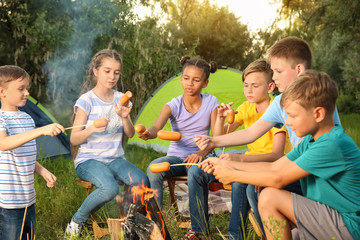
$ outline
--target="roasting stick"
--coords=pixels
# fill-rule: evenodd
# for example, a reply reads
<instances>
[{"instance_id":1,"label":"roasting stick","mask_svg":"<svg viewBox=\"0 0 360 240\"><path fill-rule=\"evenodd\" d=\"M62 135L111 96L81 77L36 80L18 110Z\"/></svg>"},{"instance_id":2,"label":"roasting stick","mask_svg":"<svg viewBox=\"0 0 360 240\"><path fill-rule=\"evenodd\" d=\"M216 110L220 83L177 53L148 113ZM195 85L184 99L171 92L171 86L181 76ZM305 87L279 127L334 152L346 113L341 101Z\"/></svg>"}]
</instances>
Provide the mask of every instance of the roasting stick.
<instances>
[{"instance_id":1,"label":"roasting stick","mask_svg":"<svg viewBox=\"0 0 360 240\"><path fill-rule=\"evenodd\" d=\"M149 169L151 172L156 173L164 172L169 171L170 167L174 166L191 165L197 165L200 163L186 163L172 164L171 166L169 162L164 162L160 163L150 164Z\"/></svg>"},{"instance_id":2,"label":"roasting stick","mask_svg":"<svg viewBox=\"0 0 360 240\"><path fill-rule=\"evenodd\" d=\"M232 109L228 111L227 114L227 121L228 125L227 129L226 134L228 134L230 126L234 121L235 114L234 113L234 109L233 111ZM226 147L223 147L222 154L224 154L225 148Z\"/></svg>"},{"instance_id":3,"label":"roasting stick","mask_svg":"<svg viewBox=\"0 0 360 240\"><path fill-rule=\"evenodd\" d=\"M71 129L79 127L83 127L88 126L93 124L82 124L84 125L79 125L65 128L65 130Z\"/></svg>"},{"instance_id":4,"label":"roasting stick","mask_svg":"<svg viewBox=\"0 0 360 240\"><path fill-rule=\"evenodd\" d=\"M66 130L74 128L87 126L92 125L93 125L97 128L100 127L104 127L108 125L108 119L106 118L101 118L94 120L93 123L89 124L79 125L66 128L64 129Z\"/></svg>"}]
</instances>

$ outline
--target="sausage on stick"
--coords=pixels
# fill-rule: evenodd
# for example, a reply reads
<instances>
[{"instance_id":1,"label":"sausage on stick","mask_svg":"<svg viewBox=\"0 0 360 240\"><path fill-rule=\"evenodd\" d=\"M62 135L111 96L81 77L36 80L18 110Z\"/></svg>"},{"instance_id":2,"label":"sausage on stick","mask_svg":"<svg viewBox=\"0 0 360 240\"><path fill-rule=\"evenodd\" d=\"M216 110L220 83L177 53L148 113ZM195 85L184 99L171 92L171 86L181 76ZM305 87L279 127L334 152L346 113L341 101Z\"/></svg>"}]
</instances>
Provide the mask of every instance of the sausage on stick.
<instances>
[{"instance_id":1,"label":"sausage on stick","mask_svg":"<svg viewBox=\"0 0 360 240\"><path fill-rule=\"evenodd\" d=\"M163 163L159 163L151 164L149 167L150 171L154 173L157 173L169 171L170 167L174 166L191 165L198 165L198 163L188 163L172 164L171 166L169 162L161 162Z\"/></svg>"},{"instance_id":2,"label":"sausage on stick","mask_svg":"<svg viewBox=\"0 0 360 240\"><path fill-rule=\"evenodd\" d=\"M182 136L182 134L178 132L174 132L162 130L161 130L157 132L157 137L164 140L176 141L180 141L181 138L192 138L194 137L190 137Z\"/></svg>"},{"instance_id":3,"label":"sausage on stick","mask_svg":"<svg viewBox=\"0 0 360 240\"><path fill-rule=\"evenodd\" d=\"M226 134L228 134L230 126L234 121L235 115L235 113L233 109L230 109L227 113L227 121L228 125L227 129ZM224 146L223 149L222 154L224 154L225 148Z\"/></svg>"},{"instance_id":4,"label":"sausage on stick","mask_svg":"<svg viewBox=\"0 0 360 240\"><path fill-rule=\"evenodd\" d=\"M132 92L128 91L120 98L119 103L121 106L126 105L127 105L129 101L133 96Z\"/></svg>"},{"instance_id":5,"label":"sausage on stick","mask_svg":"<svg viewBox=\"0 0 360 240\"><path fill-rule=\"evenodd\" d=\"M74 128L87 126L92 125L93 125L97 128L102 127L106 127L108 124L108 119L106 118L101 118L94 120L95 121L91 124L87 124L74 126L66 128L64 129L66 130Z\"/></svg>"},{"instance_id":6,"label":"sausage on stick","mask_svg":"<svg viewBox=\"0 0 360 240\"><path fill-rule=\"evenodd\" d=\"M141 133L145 132L146 128L143 124L136 124L134 128L136 132Z\"/></svg>"}]
</instances>

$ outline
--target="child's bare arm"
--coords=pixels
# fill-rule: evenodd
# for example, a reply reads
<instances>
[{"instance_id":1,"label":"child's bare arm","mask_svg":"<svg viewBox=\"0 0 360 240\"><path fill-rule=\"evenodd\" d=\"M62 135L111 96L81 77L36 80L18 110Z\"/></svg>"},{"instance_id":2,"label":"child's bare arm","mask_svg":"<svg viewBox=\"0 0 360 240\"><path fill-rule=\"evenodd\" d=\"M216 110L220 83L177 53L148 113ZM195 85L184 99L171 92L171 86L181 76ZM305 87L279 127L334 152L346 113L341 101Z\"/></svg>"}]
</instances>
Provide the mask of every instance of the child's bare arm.
<instances>
[{"instance_id":1,"label":"child's bare arm","mask_svg":"<svg viewBox=\"0 0 360 240\"><path fill-rule=\"evenodd\" d=\"M220 156L221 159L234 161L247 162L272 162L280 158L284 155L285 142L286 138L286 133L284 132L279 132L274 135L272 152L263 154L224 154Z\"/></svg>"},{"instance_id":2,"label":"child's bare arm","mask_svg":"<svg viewBox=\"0 0 360 240\"><path fill-rule=\"evenodd\" d=\"M54 123L55 124L51 124L38 128L22 133L14 135L9 136L5 131L0 131L0 150L2 151L6 151L14 149L21 146L30 141L44 135L55 136L65 131L64 127L60 124Z\"/></svg>"},{"instance_id":3,"label":"child's bare arm","mask_svg":"<svg viewBox=\"0 0 360 240\"><path fill-rule=\"evenodd\" d=\"M166 104L165 104L159 116L153 125L148 127L143 133L139 133L138 135L141 139L145 140L152 139L157 137L157 132L163 128L171 115L171 108Z\"/></svg>"},{"instance_id":4,"label":"child's bare arm","mask_svg":"<svg viewBox=\"0 0 360 240\"><path fill-rule=\"evenodd\" d=\"M40 164L41 163L36 162L35 165L35 173L36 173L43 177L47 183L47 186L50 188L54 187L55 184L57 179L55 175L53 174Z\"/></svg>"},{"instance_id":5,"label":"child's bare arm","mask_svg":"<svg viewBox=\"0 0 360 240\"><path fill-rule=\"evenodd\" d=\"M275 124L267 122L259 118L254 124L247 128L225 135L218 136L214 137L204 136L205 135L200 136L196 136L194 140L199 148L202 149L221 147L232 146L237 146L244 145L250 143L254 141L260 137L265 133L271 129Z\"/></svg>"},{"instance_id":6,"label":"child's bare arm","mask_svg":"<svg viewBox=\"0 0 360 240\"><path fill-rule=\"evenodd\" d=\"M124 130L125 135L129 137L130 138L134 136L135 130L132 122L130 117L130 113L133 106L134 105L129 106L125 106L121 105L119 106L115 103L114 102L114 107L117 114L122 118Z\"/></svg>"},{"instance_id":7,"label":"child's bare arm","mask_svg":"<svg viewBox=\"0 0 360 240\"><path fill-rule=\"evenodd\" d=\"M103 132L106 130L106 126L97 128L93 125L89 125L87 128L83 127L81 127L73 128L71 133L70 140L71 144L75 146L79 145L84 142L85 142L88 137L95 132ZM87 122L88 117L84 110L80 109L82 108L77 108L73 126L85 125Z\"/></svg>"},{"instance_id":8,"label":"child's bare arm","mask_svg":"<svg viewBox=\"0 0 360 240\"><path fill-rule=\"evenodd\" d=\"M219 181L225 184L229 184L233 182L240 182L259 186L268 187L282 188L287 185L291 183L307 176L310 174L304 170L299 167L295 162L291 161L284 155L282 158L272 163L265 162L247 163L237 163L237 169L232 168L228 166L220 164L218 159L212 159L206 160L198 166L204 169L208 172L212 172Z\"/></svg>"}]
</instances>

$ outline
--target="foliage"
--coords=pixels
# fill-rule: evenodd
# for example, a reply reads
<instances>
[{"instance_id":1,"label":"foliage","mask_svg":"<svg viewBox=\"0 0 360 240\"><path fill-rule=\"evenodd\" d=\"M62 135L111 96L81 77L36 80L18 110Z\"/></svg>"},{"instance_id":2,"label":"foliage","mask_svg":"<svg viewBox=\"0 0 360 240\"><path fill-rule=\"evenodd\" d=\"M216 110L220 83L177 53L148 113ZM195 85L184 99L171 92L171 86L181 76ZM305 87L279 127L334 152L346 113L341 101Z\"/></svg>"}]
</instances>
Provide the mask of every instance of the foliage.
<instances>
[{"instance_id":1,"label":"foliage","mask_svg":"<svg viewBox=\"0 0 360 240\"><path fill-rule=\"evenodd\" d=\"M57 1L26 1L16 0L12 1L1 1L0 6L0 27L1 31L0 38L0 64L14 64L22 67L30 73L33 83L29 93L40 100L46 100L46 89L47 81L44 77L43 72L41 67L44 62L49 59L51 52L55 50L61 43L69 30L67 26L67 18L66 14L60 14L63 9L62 4Z\"/></svg>"},{"instance_id":2,"label":"foliage","mask_svg":"<svg viewBox=\"0 0 360 240\"><path fill-rule=\"evenodd\" d=\"M352 98L353 103L358 105L352 110L359 112L360 86L360 69L359 65L360 55L360 31L360 2L356 0L339 1L335 0L305 1L293 0L282 0L283 7L282 16L287 19L292 19L291 15L296 17L297 26L292 27L298 31L300 36L309 41L312 47L313 53L313 67L318 70L326 72L338 83L340 89L348 96Z\"/></svg>"},{"instance_id":3,"label":"foliage","mask_svg":"<svg viewBox=\"0 0 360 240\"><path fill-rule=\"evenodd\" d=\"M286 224L286 220L280 221L282 220L276 219L272 216L274 215L270 215L268 219L269 220L263 220L263 224L267 230L275 240L278 240L282 238L284 230L284 228Z\"/></svg>"},{"instance_id":4,"label":"foliage","mask_svg":"<svg viewBox=\"0 0 360 240\"><path fill-rule=\"evenodd\" d=\"M189 50L194 49L196 54L208 61L213 60L219 64L242 69L245 68L250 61L247 57L248 52L252 49L252 40L247 26L241 23L238 18L225 7L220 8L216 5L211 5L209 0L205 0L201 2L197 0L174 1L168 0L166 10L170 16L170 22L177 25L182 38L184 42L184 47Z\"/></svg>"}]
</instances>

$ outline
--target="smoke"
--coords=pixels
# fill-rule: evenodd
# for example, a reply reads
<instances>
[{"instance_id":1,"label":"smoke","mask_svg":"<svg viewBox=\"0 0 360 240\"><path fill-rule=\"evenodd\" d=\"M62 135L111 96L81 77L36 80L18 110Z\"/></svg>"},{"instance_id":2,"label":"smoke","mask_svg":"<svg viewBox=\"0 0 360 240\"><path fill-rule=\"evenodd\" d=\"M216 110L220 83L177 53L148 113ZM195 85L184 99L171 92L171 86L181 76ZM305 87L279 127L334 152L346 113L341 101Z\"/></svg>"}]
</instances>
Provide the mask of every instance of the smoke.
<instances>
[{"instance_id":1,"label":"smoke","mask_svg":"<svg viewBox=\"0 0 360 240\"><path fill-rule=\"evenodd\" d=\"M47 62L42 66L48 78L48 84L47 95L52 105L50 108L57 109L57 114L71 114L75 102L79 96L83 83L86 78L87 69L94 53L93 49L95 41L100 37L111 32L114 27L114 22L119 14L117 6L110 1L106 0L101 1L95 0L62 0L64 11L68 18L68 22L64 22L64 27L68 28L69 35L64 37L64 44L55 51Z\"/></svg>"}]
</instances>

